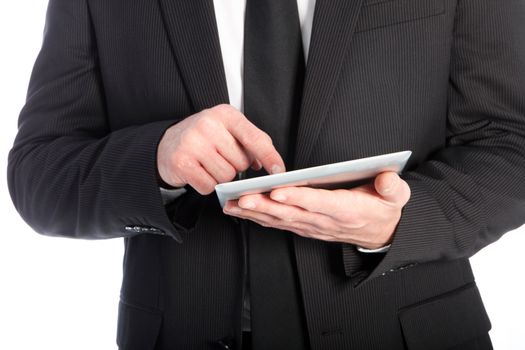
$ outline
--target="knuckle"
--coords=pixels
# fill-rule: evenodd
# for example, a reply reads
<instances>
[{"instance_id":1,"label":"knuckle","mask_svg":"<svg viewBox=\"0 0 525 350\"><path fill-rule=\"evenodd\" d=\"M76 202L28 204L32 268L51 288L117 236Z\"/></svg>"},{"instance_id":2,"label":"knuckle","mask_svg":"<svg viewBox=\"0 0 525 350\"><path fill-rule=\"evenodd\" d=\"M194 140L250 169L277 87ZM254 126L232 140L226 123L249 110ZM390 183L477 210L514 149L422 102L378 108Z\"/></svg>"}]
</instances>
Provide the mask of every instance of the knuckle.
<instances>
[{"instance_id":1,"label":"knuckle","mask_svg":"<svg viewBox=\"0 0 525 350\"><path fill-rule=\"evenodd\" d=\"M183 154L175 153L172 158L172 168L179 171L184 171L192 169L195 167L195 163L191 157L190 158L187 154L181 153Z\"/></svg>"},{"instance_id":2,"label":"knuckle","mask_svg":"<svg viewBox=\"0 0 525 350\"><path fill-rule=\"evenodd\" d=\"M265 144L270 143L271 145L271 137L265 132L259 129L255 128L250 128L244 132L245 138L245 143L251 146L258 147Z\"/></svg>"},{"instance_id":3,"label":"knuckle","mask_svg":"<svg viewBox=\"0 0 525 350\"><path fill-rule=\"evenodd\" d=\"M255 143L258 144L266 144L271 145L274 143L273 142L269 134L259 129L258 132L256 132L253 138Z\"/></svg>"},{"instance_id":4,"label":"knuckle","mask_svg":"<svg viewBox=\"0 0 525 350\"><path fill-rule=\"evenodd\" d=\"M204 188L204 193L202 194L207 195L208 195L212 193L214 191L214 187L216 186L213 185L209 185Z\"/></svg>"},{"instance_id":5,"label":"knuckle","mask_svg":"<svg viewBox=\"0 0 525 350\"><path fill-rule=\"evenodd\" d=\"M203 185L198 181L195 180L197 179L190 179L188 182L188 184L194 188L199 194L204 195L205 193L205 189Z\"/></svg>"},{"instance_id":6,"label":"knuckle","mask_svg":"<svg viewBox=\"0 0 525 350\"><path fill-rule=\"evenodd\" d=\"M218 174L217 173L217 178L221 183L230 181L235 177L237 173L236 172L233 168L229 168L222 171Z\"/></svg>"},{"instance_id":7,"label":"knuckle","mask_svg":"<svg viewBox=\"0 0 525 350\"><path fill-rule=\"evenodd\" d=\"M228 104L222 104L215 106L213 109L214 115L218 118L223 121L230 121L233 119L237 118L241 115L242 115L239 111L230 105Z\"/></svg>"},{"instance_id":8,"label":"knuckle","mask_svg":"<svg viewBox=\"0 0 525 350\"><path fill-rule=\"evenodd\" d=\"M203 195L207 195L213 192L216 184L216 183L211 181L209 182L203 182L198 185L196 185L196 189L199 193Z\"/></svg>"},{"instance_id":9,"label":"knuckle","mask_svg":"<svg viewBox=\"0 0 525 350\"><path fill-rule=\"evenodd\" d=\"M198 186L194 186L195 190L201 195L205 195L209 194L205 188Z\"/></svg>"},{"instance_id":10,"label":"knuckle","mask_svg":"<svg viewBox=\"0 0 525 350\"><path fill-rule=\"evenodd\" d=\"M235 165L234 163L235 169L235 170L239 171L243 171L250 167L251 165L250 159L245 155L242 152L239 157L236 160Z\"/></svg>"},{"instance_id":11,"label":"knuckle","mask_svg":"<svg viewBox=\"0 0 525 350\"><path fill-rule=\"evenodd\" d=\"M196 122L195 126L198 131L206 135L214 131L212 130L216 129L217 125L216 121L211 117L206 116L198 119Z\"/></svg>"},{"instance_id":12,"label":"knuckle","mask_svg":"<svg viewBox=\"0 0 525 350\"><path fill-rule=\"evenodd\" d=\"M223 103L224 104L221 104L217 105L211 109L213 111L220 114L225 115L231 113L232 109L231 105Z\"/></svg>"},{"instance_id":13,"label":"knuckle","mask_svg":"<svg viewBox=\"0 0 525 350\"><path fill-rule=\"evenodd\" d=\"M196 132L194 128L190 128L181 133L180 138L180 146L183 147L194 147L194 146L198 141L198 132Z\"/></svg>"},{"instance_id":14,"label":"knuckle","mask_svg":"<svg viewBox=\"0 0 525 350\"><path fill-rule=\"evenodd\" d=\"M237 171L232 166L225 171L226 181L229 181L235 178L237 174Z\"/></svg>"}]
</instances>

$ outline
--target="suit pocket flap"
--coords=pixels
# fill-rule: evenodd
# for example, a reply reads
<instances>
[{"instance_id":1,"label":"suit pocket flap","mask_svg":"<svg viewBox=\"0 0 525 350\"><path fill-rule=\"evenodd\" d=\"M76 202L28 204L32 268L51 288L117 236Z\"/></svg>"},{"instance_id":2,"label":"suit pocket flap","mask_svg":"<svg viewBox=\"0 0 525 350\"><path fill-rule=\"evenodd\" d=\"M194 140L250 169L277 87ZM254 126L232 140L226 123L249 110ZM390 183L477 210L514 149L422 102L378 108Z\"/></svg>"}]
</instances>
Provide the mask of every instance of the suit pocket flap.
<instances>
[{"instance_id":1,"label":"suit pocket flap","mask_svg":"<svg viewBox=\"0 0 525 350\"><path fill-rule=\"evenodd\" d=\"M465 287L409 307L400 310L399 317L406 342L409 349L439 350L454 346L487 333L491 327L489 319L484 307L478 290L475 284L470 284Z\"/></svg>"},{"instance_id":2,"label":"suit pocket flap","mask_svg":"<svg viewBox=\"0 0 525 350\"><path fill-rule=\"evenodd\" d=\"M445 12L444 0L371 0L363 5L357 26L356 32L364 31L423 18L434 16Z\"/></svg>"},{"instance_id":3,"label":"suit pocket flap","mask_svg":"<svg viewBox=\"0 0 525 350\"><path fill-rule=\"evenodd\" d=\"M131 305L121 301L119 305L119 312L117 336L117 343L120 350L154 350L162 322L162 316L160 311L154 311Z\"/></svg>"}]
</instances>

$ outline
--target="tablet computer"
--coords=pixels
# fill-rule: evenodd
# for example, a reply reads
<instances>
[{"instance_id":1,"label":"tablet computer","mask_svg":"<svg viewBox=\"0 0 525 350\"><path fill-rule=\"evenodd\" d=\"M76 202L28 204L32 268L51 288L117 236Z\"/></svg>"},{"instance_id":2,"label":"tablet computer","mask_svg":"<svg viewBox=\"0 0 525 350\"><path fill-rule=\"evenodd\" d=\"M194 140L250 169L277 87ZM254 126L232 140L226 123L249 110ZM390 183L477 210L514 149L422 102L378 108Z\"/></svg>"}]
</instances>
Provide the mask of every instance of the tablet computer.
<instances>
[{"instance_id":1,"label":"tablet computer","mask_svg":"<svg viewBox=\"0 0 525 350\"><path fill-rule=\"evenodd\" d=\"M411 155L411 151L398 152L319 166L307 168L276 174L263 176L219 184L215 186L215 190L222 208L227 201L237 199L244 194L266 193L276 188L292 186L306 186L322 188L348 188L356 186L374 177L382 172L389 171L393 171L397 173L401 173Z\"/></svg>"}]
</instances>

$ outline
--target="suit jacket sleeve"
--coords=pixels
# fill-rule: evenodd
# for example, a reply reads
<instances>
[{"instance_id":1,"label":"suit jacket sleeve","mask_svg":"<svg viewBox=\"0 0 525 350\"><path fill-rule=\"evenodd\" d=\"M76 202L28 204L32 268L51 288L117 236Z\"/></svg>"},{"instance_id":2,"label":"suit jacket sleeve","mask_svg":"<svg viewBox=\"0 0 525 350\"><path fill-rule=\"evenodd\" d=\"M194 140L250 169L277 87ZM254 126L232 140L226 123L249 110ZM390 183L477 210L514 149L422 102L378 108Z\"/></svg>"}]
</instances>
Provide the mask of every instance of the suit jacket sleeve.
<instances>
[{"instance_id":1,"label":"suit jacket sleeve","mask_svg":"<svg viewBox=\"0 0 525 350\"><path fill-rule=\"evenodd\" d=\"M83 238L107 238L124 236L128 237L140 233L169 234L178 239L183 226L171 222L163 205L157 179L156 160L157 145L165 130L176 121L167 120L113 130L106 116L104 96L97 59L97 53L93 30L90 22L87 2L82 0L51 0L48 9L43 45L33 71L26 104L19 117L19 131L9 157L8 179L11 196L17 209L25 220L37 231L44 234Z\"/></svg>"},{"instance_id":2,"label":"suit jacket sleeve","mask_svg":"<svg viewBox=\"0 0 525 350\"><path fill-rule=\"evenodd\" d=\"M413 264L442 259L453 259L469 257L482 248L497 239L504 233L520 226L525 218L525 116L525 13L525 2L518 0L459 0L457 8L451 51L450 74L448 97L447 147L438 151L414 170L405 173L403 177L411 187L412 196L404 210L389 251L371 273L368 278L390 273ZM348 266L349 261L345 259L345 269L349 275ZM344 246L343 251L350 249Z\"/></svg>"}]
</instances>

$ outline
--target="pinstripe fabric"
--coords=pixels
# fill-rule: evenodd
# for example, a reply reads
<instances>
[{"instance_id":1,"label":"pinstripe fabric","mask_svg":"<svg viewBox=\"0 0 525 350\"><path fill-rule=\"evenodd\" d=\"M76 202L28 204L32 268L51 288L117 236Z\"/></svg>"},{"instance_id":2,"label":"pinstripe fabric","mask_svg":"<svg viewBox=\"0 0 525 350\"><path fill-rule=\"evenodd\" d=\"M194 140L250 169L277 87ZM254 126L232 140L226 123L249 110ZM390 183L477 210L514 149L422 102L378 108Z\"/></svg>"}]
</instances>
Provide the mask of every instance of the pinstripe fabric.
<instances>
[{"instance_id":1,"label":"pinstripe fabric","mask_svg":"<svg viewBox=\"0 0 525 350\"><path fill-rule=\"evenodd\" d=\"M194 109L199 111L221 103L228 103L228 95L217 29L213 5L212 1L182 1L160 0L161 5L167 29L172 43L172 47L189 93L192 100Z\"/></svg>"},{"instance_id":2,"label":"pinstripe fabric","mask_svg":"<svg viewBox=\"0 0 525 350\"><path fill-rule=\"evenodd\" d=\"M359 21L356 28L356 32L369 30L409 21L415 18L425 18L443 13L445 9L443 1L429 0L399 0L397 1L388 1L386 4L385 1L367 1L361 11Z\"/></svg>"},{"instance_id":3,"label":"pinstripe fabric","mask_svg":"<svg viewBox=\"0 0 525 350\"><path fill-rule=\"evenodd\" d=\"M525 142L525 40L525 3L521 0L317 0L295 159L297 168L406 149L414 151L404 177L412 188L412 198L404 209L389 253L372 259L357 252L352 246L294 238L296 259L311 349L426 349L429 343L436 348L490 349L489 322L477 291L467 258L508 231L522 224L525 216L524 150ZM122 349L213 349L222 344L234 345L240 335L241 245L236 224L223 215L214 196L203 197L190 190L166 210L159 194L155 164L157 142L168 126L202 108L228 100L211 4L205 1L175 0L50 0L44 43L31 79L27 102L20 115L18 135L9 158L9 186L15 205L25 220L39 233L80 238L127 237L120 311L118 341Z\"/></svg>"},{"instance_id":4,"label":"pinstripe fabric","mask_svg":"<svg viewBox=\"0 0 525 350\"><path fill-rule=\"evenodd\" d=\"M306 72L303 91L303 100L297 135L297 142L294 168L300 168L304 167L310 152L313 148L330 102L330 98L336 87L337 77L341 68L358 16L363 0L330 2L329 0L316 1L315 15L313 20L310 46L313 50L309 50L308 65ZM326 61L326 57L330 57L330 65Z\"/></svg>"}]
</instances>

